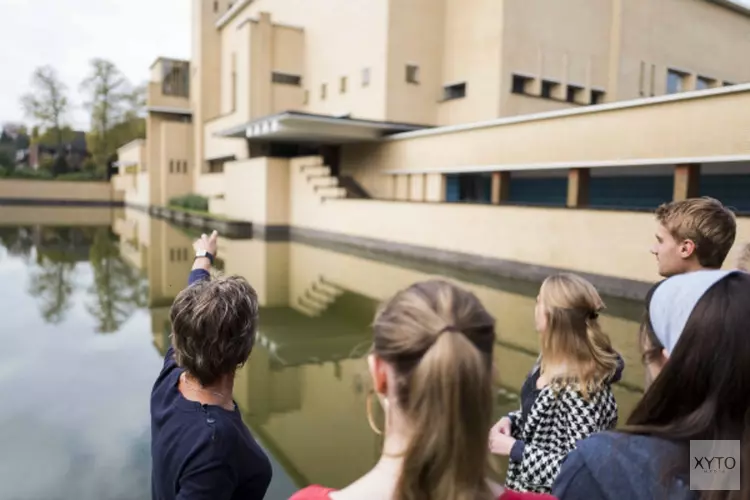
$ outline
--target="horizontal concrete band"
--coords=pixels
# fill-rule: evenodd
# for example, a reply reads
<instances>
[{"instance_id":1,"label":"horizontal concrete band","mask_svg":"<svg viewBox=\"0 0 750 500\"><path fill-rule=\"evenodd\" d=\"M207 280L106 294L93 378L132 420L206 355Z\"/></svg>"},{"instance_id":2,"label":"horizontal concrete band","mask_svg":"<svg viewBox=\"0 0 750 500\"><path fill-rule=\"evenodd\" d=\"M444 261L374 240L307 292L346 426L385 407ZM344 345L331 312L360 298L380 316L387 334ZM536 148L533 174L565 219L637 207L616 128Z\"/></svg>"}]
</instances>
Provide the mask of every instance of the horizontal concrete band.
<instances>
[{"instance_id":1,"label":"horizontal concrete band","mask_svg":"<svg viewBox=\"0 0 750 500\"><path fill-rule=\"evenodd\" d=\"M356 236L308 228L292 227L288 229L291 239L314 242L332 242L337 244L357 247L374 252L387 254L409 259L458 268L474 273L487 274L498 277L537 282L541 282L550 275L562 272L571 272L569 270L459 252ZM653 284L640 281L575 271L579 275L587 279L605 296L637 300L643 300Z\"/></svg>"},{"instance_id":2,"label":"horizontal concrete band","mask_svg":"<svg viewBox=\"0 0 750 500\"><path fill-rule=\"evenodd\" d=\"M125 205L123 201L89 200L69 200L47 199L6 198L0 198L0 205L13 206L73 206L116 207L121 207Z\"/></svg>"}]
</instances>

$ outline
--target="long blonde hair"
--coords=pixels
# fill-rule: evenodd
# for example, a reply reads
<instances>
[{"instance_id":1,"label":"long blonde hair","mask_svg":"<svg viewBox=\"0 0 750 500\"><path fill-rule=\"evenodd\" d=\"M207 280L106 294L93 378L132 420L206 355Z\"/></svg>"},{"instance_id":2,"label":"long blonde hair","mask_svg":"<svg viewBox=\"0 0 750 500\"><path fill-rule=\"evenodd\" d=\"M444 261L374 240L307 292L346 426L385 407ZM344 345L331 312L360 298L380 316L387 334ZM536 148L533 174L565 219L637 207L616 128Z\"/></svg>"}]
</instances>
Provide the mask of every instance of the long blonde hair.
<instances>
[{"instance_id":1,"label":"long blonde hair","mask_svg":"<svg viewBox=\"0 0 750 500\"><path fill-rule=\"evenodd\" d=\"M547 322L545 330L541 334L541 363L542 373L549 372L560 384L573 384L585 395L600 388L604 381L613 375L617 369L618 357L611 344L610 338L603 332L599 322L599 314L606 306L594 286L583 278L574 274L564 273L548 277L542 284L539 296ZM563 371L553 373L554 369Z\"/></svg>"},{"instance_id":2,"label":"long blonde hair","mask_svg":"<svg viewBox=\"0 0 750 500\"><path fill-rule=\"evenodd\" d=\"M492 355L495 336L494 319L473 294L445 281L433 280L415 284L397 294L378 311L374 323L374 353L393 367L397 377L396 390L397 403L412 430L411 439L404 455L402 470L394 494L395 500L485 500L493 497L486 479L489 469L487 442L492 416Z\"/></svg>"}]
</instances>

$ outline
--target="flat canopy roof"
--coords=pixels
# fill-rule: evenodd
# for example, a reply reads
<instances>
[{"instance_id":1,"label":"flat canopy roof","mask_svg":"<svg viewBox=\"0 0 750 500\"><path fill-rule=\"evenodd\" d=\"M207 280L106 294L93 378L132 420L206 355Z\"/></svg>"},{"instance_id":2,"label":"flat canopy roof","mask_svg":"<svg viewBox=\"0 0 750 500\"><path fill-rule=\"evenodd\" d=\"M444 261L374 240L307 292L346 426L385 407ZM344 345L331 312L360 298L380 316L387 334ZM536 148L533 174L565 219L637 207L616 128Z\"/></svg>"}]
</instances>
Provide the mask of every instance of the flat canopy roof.
<instances>
[{"instance_id":1,"label":"flat canopy roof","mask_svg":"<svg viewBox=\"0 0 750 500\"><path fill-rule=\"evenodd\" d=\"M267 141L320 143L339 144L361 142L376 141L387 135L424 129L429 126L421 125L351 118L347 116L337 116L288 111L264 117L233 127L217 132L215 136L224 137L245 138L251 141Z\"/></svg>"}]
</instances>

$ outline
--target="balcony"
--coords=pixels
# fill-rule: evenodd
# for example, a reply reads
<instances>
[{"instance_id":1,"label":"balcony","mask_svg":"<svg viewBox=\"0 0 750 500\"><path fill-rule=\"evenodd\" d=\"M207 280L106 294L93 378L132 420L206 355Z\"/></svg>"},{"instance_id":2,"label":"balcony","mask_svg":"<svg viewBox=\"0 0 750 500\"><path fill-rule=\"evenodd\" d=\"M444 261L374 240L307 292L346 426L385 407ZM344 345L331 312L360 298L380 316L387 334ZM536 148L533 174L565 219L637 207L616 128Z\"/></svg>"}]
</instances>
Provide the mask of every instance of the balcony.
<instances>
[{"instance_id":1,"label":"balcony","mask_svg":"<svg viewBox=\"0 0 750 500\"><path fill-rule=\"evenodd\" d=\"M190 63L186 61L160 58L151 66L151 80L148 87L147 104L149 111L157 112L190 113L189 93L190 71Z\"/></svg>"},{"instance_id":2,"label":"balcony","mask_svg":"<svg viewBox=\"0 0 750 500\"><path fill-rule=\"evenodd\" d=\"M190 104L188 96L170 95L164 93L163 84L156 82L150 82L148 87L147 102L147 106L150 111L167 111L172 110L186 112L190 112Z\"/></svg>"}]
</instances>

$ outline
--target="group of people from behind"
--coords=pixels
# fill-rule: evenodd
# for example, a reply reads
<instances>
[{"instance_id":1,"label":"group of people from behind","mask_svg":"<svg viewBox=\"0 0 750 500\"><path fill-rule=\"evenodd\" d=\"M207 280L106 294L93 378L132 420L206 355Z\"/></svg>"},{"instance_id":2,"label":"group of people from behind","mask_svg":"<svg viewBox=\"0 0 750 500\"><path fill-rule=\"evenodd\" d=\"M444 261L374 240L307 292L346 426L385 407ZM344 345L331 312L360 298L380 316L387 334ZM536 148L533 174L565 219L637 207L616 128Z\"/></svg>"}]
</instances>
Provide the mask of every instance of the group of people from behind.
<instances>
[{"instance_id":1,"label":"group of people from behind","mask_svg":"<svg viewBox=\"0 0 750 500\"><path fill-rule=\"evenodd\" d=\"M691 439L742 440L742 474L749 478L750 344L745 339L750 322L750 274L737 270L719 271L735 240L735 216L714 199L694 199L660 206L654 252L663 280L648 293L639 340L649 380L642 398L626 422L616 429L620 415L611 386L621 378L625 365L599 321L605 304L592 283L577 275L563 272L546 278L538 293L533 320L539 336L540 354L522 386L520 407L493 424L493 378L504 371L493 355L496 337L495 320L473 293L440 278L421 282L400 291L378 309L373 324L373 348L367 359L372 385L367 407L370 426L383 436L382 454L373 469L341 490L314 484L292 495L292 500L397 500L646 499L750 499L750 490L699 492L690 490L688 451ZM257 329L258 307L254 290L242 277L211 279L209 270L217 249L215 232L196 241L196 258L188 285L172 306L173 340L152 393L153 500L190 499L262 499L272 477L268 459L245 427L231 395L235 370L249 358ZM491 453L510 457L505 484L493 482ZM382 408L385 422L379 427L370 414L375 400Z\"/></svg>"}]
</instances>

